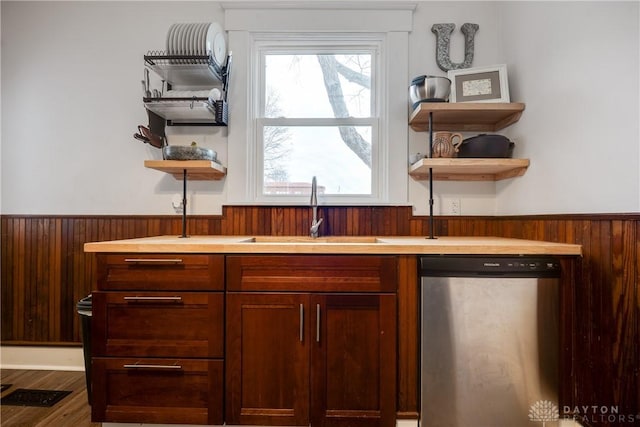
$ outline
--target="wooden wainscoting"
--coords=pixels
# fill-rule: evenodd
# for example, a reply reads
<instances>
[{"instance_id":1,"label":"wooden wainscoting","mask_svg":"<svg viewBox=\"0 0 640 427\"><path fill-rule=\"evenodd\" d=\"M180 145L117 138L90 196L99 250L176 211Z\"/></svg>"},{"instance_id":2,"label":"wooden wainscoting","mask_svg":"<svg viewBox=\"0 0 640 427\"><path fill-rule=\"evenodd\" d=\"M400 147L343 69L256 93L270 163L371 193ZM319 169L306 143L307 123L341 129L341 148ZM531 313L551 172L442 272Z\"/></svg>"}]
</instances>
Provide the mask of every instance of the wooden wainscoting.
<instances>
[{"instance_id":1,"label":"wooden wainscoting","mask_svg":"<svg viewBox=\"0 0 640 427\"><path fill-rule=\"evenodd\" d=\"M576 405L618 406L619 414L640 414L640 291L640 214L557 215L498 217L438 216L434 222L434 234L444 236L501 236L582 244L584 256L574 271L577 284L573 301L573 370ZM1 252L2 344L65 345L80 343L79 317L75 309L76 302L91 291L95 276L95 261L92 254L83 254L83 243L88 242L181 233L181 218L176 216L63 216L1 215ZM187 233L194 235L306 235L311 219L309 207L273 207L225 206L221 216L193 216L187 220ZM320 232L325 235L429 235L429 217L411 215L411 207L398 207L321 207L320 214L324 219ZM399 410L409 416L417 410L416 379L399 377ZM400 337L399 360L412 370L417 369L413 354L415 350L410 337ZM400 302L411 310L400 322L408 322L417 315L410 295ZM401 274L411 276L411 263L405 259Z\"/></svg>"}]
</instances>

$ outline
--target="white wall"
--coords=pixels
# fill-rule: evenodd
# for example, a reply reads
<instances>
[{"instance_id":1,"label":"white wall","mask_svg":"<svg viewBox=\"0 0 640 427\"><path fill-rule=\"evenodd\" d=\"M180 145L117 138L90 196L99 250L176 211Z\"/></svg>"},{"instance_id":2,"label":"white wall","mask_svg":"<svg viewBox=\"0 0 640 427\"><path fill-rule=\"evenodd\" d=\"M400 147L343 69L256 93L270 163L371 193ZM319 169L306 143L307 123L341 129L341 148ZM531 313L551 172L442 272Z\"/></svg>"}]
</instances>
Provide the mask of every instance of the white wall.
<instances>
[{"instance_id":1,"label":"white wall","mask_svg":"<svg viewBox=\"0 0 640 427\"><path fill-rule=\"evenodd\" d=\"M543 7L537 2L505 2L502 7L501 38L509 69L512 92L516 99L526 103L526 109L521 120L505 132L519 142L515 155L531 159L531 166L523 178L497 183L497 211L503 214L578 212L640 212L639 41L640 3L636 2L546 2Z\"/></svg>"},{"instance_id":2,"label":"white wall","mask_svg":"<svg viewBox=\"0 0 640 427\"><path fill-rule=\"evenodd\" d=\"M2 164L2 120L0 120L0 168ZM2 205L2 174L0 169L0 214L3 212ZM0 6L0 46L2 46L2 34L1 30L2 14L2 9ZM0 93L1 95L2 69L2 56L0 53ZM0 119L2 116L2 100L0 95Z\"/></svg>"},{"instance_id":3,"label":"white wall","mask_svg":"<svg viewBox=\"0 0 640 427\"><path fill-rule=\"evenodd\" d=\"M514 2L421 3L416 11L410 43L411 60L409 69L412 77L422 74L446 75L435 64L435 37L430 30L433 23L452 22L456 24L451 47L452 61L462 61L463 37L458 28L465 22L479 23L481 29L476 33L474 67L502 63L507 63L512 102L525 102L526 108L520 121L502 132L516 142L515 157L530 158L531 165L524 177L491 183L434 182L436 213L447 213L446 199L460 199L462 214L518 214L640 212L640 170L639 87L640 71L638 63L640 40L638 29L640 15L638 2ZM417 213L428 212L428 183L409 180L410 200ZM409 152L426 152L426 136L410 131Z\"/></svg>"},{"instance_id":4,"label":"white wall","mask_svg":"<svg viewBox=\"0 0 640 427\"><path fill-rule=\"evenodd\" d=\"M215 2L10 2L2 1L2 191L2 212L8 214L174 214L170 199L182 191L182 183L168 175L142 167L145 159L161 159L160 151L131 138L138 124L147 124L148 120L142 101L143 55L152 49L163 49L168 28L174 22L223 22L223 12ZM167 128L169 133L184 132L168 138L173 143L197 141L199 145L215 149L226 164L226 128ZM211 213L216 211L224 198L223 182L190 182L189 212Z\"/></svg>"},{"instance_id":5,"label":"white wall","mask_svg":"<svg viewBox=\"0 0 640 427\"><path fill-rule=\"evenodd\" d=\"M175 22L217 21L224 25L224 13L216 2L2 2L1 98L2 118L0 210L6 214L175 214L170 200L181 191L181 181L142 166L145 159L160 158L160 152L131 138L137 125L148 122L141 100L142 56L150 49L162 49L168 27ZM462 214L482 214L598 212L640 212L638 109L638 3L544 2L469 2L420 2L414 14L414 29L409 38L409 75L391 76L407 83L417 74L445 74L435 65L435 36L430 30L433 23L450 22L457 24L452 43L452 60L462 61L463 43L459 27L465 22L478 22L474 66L508 63L512 99L528 105L520 122L505 132L517 143L516 156L530 157L532 165L524 177L497 183L435 183L436 196L461 198ZM219 213L227 198L227 180L189 183L189 214ZM223 163L227 165L227 129L223 128L169 128L171 144L188 143L192 140L217 150ZM416 207L416 213L427 213L428 185L409 179L409 202ZM409 131L409 141L398 141L398 150L413 152L426 150L426 134ZM244 84L232 78L231 86Z\"/></svg>"}]
</instances>

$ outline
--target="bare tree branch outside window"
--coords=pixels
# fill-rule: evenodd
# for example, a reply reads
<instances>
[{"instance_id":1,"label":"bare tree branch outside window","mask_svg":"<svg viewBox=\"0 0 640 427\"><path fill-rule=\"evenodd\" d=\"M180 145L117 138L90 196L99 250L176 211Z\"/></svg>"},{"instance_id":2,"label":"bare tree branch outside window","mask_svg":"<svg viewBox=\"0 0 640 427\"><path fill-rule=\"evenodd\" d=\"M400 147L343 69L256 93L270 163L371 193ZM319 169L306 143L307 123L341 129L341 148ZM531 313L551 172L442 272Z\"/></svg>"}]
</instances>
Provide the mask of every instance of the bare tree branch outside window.
<instances>
[{"instance_id":1,"label":"bare tree branch outside window","mask_svg":"<svg viewBox=\"0 0 640 427\"><path fill-rule=\"evenodd\" d=\"M265 126L263 135L264 141L264 177L265 181L276 182L285 182L289 180L289 174L283 165L290 155L290 150L291 136L288 128L277 126ZM274 117L280 115L279 102L279 96L267 88L268 95L266 97L265 113L267 117Z\"/></svg>"},{"instance_id":2,"label":"bare tree branch outside window","mask_svg":"<svg viewBox=\"0 0 640 427\"><path fill-rule=\"evenodd\" d=\"M326 90L329 101L336 118L346 118L350 117L340 81L340 74L349 81L356 83L365 88L370 88L370 78L362 73L356 71L338 62L334 55L316 55L322 70ZM371 169L371 144L360 135L353 126L340 126L339 129L341 137L345 144Z\"/></svg>"}]
</instances>

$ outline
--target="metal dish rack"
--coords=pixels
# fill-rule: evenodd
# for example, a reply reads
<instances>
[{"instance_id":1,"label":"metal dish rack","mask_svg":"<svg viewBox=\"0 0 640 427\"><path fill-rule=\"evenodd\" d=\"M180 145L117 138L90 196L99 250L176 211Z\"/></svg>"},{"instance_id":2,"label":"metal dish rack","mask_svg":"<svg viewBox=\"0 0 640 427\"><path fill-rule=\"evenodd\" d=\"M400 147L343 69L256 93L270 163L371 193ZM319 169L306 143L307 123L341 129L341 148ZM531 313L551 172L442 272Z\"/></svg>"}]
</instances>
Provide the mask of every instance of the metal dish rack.
<instances>
[{"instance_id":1,"label":"metal dish rack","mask_svg":"<svg viewBox=\"0 0 640 427\"><path fill-rule=\"evenodd\" d=\"M214 60L211 55L167 55L163 52L149 52L144 58L145 66L156 73L162 80L167 82L168 90L173 86L182 86L204 88L211 88L222 83L222 99L211 104L206 97L143 97L144 107L167 120L167 125L228 126L228 111L227 92L232 59L231 51L227 56L225 63L221 68Z\"/></svg>"}]
</instances>

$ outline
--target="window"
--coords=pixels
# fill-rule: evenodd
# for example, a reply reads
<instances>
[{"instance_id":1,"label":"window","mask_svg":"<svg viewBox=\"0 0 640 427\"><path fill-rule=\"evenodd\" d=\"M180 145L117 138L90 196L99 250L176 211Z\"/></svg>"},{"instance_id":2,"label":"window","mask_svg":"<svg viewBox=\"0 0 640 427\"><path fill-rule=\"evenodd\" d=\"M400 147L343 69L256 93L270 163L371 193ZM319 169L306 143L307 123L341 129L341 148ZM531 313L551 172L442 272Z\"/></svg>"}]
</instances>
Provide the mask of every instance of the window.
<instances>
[{"instance_id":1,"label":"window","mask_svg":"<svg viewBox=\"0 0 640 427\"><path fill-rule=\"evenodd\" d=\"M253 89L254 109L254 148L257 160L255 182L256 200L295 200L309 194L312 177L317 176L318 192L327 200L345 201L381 199L379 163L383 152L383 142L380 137L380 61L382 41L381 36L351 35L307 35L301 36L273 36L257 37L254 44L255 84Z\"/></svg>"},{"instance_id":2,"label":"window","mask_svg":"<svg viewBox=\"0 0 640 427\"><path fill-rule=\"evenodd\" d=\"M233 69L229 87L228 170L222 191L227 204L307 204L311 178L316 175L321 196L317 202L326 205L349 205L407 204L410 183L407 174L408 134L409 33L412 29L414 4L394 1L366 2L230 2L223 2L229 50L233 52ZM327 92L320 58L340 70L332 90ZM330 101L327 94L339 87L343 96Z\"/></svg>"}]
</instances>

